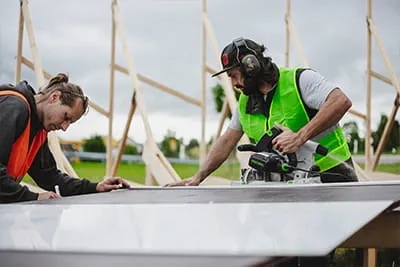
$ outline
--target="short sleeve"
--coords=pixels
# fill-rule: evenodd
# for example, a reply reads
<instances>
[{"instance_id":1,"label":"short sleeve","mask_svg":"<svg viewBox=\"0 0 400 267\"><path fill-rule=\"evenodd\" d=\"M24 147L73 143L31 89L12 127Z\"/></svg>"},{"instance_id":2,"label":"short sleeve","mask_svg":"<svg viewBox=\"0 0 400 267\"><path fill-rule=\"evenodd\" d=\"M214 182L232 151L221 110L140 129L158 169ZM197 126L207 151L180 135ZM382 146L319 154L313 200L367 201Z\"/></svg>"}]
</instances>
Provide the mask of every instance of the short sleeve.
<instances>
[{"instance_id":1,"label":"short sleeve","mask_svg":"<svg viewBox=\"0 0 400 267\"><path fill-rule=\"evenodd\" d=\"M301 93L302 99L306 105L310 108L319 110L326 100L328 96L332 91L334 89L339 87L338 85L327 80L326 78L316 71L309 69L303 71L300 75L299 80L299 88Z\"/></svg>"},{"instance_id":2,"label":"short sleeve","mask_svg":"<svg viewBox=\"0 0 400 267\"><path fill-rule=\"evenodd\" d=\"M239 114L238 109L236 109L232 117L229 127L230 128L237 131L243 131L242 128L239 118Z\"/></svg>"}]
</instances>

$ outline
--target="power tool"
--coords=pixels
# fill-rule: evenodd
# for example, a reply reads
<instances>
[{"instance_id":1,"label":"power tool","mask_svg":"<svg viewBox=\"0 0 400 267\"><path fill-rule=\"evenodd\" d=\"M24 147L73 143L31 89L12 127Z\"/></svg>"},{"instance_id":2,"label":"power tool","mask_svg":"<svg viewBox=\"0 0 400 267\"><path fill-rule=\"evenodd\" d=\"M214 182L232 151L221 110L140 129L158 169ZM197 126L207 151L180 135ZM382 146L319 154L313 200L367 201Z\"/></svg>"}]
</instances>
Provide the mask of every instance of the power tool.
<instances>
[{"instance_id":1,"label":"power tool","mask_svg":"<svg viewBox=\"0 0 400 267\"><path fill-rule=\"evenodd\" d=\"M283 132L274 126L261 138L257 144L249 144L239 145L237 149L240 151L251 151L255 153L250 156L248 164L251 168L245 168L241 170L241 178L240 180L242 184L259 183L269 183L273 182L286 183L320 183L319 167L315 165L314 158L314 154L319 154L325 156L328 154L328 149L325 147L313 141L309 140L294 153L283 154L273 149L272 140Z\"/></svg>"}]
</instances>

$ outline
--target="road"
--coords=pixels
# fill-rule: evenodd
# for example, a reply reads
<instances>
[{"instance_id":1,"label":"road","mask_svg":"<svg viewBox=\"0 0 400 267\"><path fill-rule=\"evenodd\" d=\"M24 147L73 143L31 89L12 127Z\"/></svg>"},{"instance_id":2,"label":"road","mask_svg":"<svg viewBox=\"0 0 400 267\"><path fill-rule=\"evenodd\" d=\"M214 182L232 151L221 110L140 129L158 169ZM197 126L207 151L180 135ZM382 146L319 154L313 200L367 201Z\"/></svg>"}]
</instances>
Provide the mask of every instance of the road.
<instances>
[{"instance_id":1,"label":"road","mask_svg":"<svg viewBox=\"0 0 400 267\"><path fill-rule=\"evenodd\" d=\"M382 164L391 164L400 163L400 154L391 155L389 154L383 154L385 155L381 155L379 163ZM365 156L363 155L352 155L353 159L358 163L364 163L365 159Z\"/></svg>"}]
</instances>

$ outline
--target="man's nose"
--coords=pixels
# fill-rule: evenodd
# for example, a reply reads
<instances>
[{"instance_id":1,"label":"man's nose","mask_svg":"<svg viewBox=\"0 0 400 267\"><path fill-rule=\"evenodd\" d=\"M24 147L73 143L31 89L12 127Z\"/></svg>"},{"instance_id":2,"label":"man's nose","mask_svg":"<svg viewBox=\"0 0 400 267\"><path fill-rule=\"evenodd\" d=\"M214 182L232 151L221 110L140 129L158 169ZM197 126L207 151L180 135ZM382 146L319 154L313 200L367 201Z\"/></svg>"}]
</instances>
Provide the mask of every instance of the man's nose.
<instances>
[{"instance_id":1,"label":"man's nose","mask_svg":"<svg viewBox=\"0 0 400 267\"><path fill-rule=\"evenodd\" d=\"M237 83L236 79L231 78L231 83L232 87L235 87Z\"/></svg>"}]
</instances>

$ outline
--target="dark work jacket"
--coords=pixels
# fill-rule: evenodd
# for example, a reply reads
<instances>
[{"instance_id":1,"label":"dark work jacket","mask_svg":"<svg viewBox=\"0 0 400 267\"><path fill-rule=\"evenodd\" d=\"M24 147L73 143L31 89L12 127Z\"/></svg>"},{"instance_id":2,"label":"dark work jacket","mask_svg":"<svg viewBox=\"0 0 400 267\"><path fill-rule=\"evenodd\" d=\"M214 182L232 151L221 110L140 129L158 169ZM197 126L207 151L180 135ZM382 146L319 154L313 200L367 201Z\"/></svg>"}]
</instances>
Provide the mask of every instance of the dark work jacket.
<instances>
[{"instance_id":1,"label":"dark work jacket","mask_svg":"<svg viewBox=\"0 0 400 267\"><path fill-rule=\"evenodd\" d=\"M10 95L0 96L0 203L4 203L37 200L38 194L30 191L26 186L22 186L10 176L7 174L6 170L13 144L25 130L29 117L28 107L25 101L18 96ZM54 191L54 186L58 184L61 194L65 196L92 193L96 192L97 183L91 183L89 180L73 178L58 170L53 156L49 149L47 141L41 146L28 172L38 186L48 191ZM0 90L14 90L24 95L30 104L31 114L30 145L37 132L43 128L37 114L36 104L34 99L35 91L25 80L16 86L10 85L0 85Z\"/></svg>"}]
</instances>

